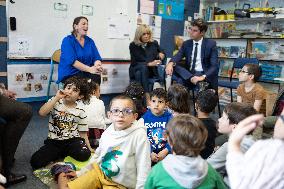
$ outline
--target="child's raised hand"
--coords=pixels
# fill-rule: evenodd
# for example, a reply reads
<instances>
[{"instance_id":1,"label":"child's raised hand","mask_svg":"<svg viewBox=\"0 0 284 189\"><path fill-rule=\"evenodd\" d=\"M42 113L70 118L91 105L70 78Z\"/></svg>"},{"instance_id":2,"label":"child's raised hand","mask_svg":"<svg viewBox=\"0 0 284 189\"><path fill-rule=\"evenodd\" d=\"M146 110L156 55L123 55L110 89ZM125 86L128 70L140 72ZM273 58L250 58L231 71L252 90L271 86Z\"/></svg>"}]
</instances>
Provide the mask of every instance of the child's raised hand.
<instances>
[{"instance_id":1,"label":"child's raised hand","mask_svg":"<svg viewBox=\"0 0 284 189\"><path fill-rule=\"evenodd\" d=\"M56 96L58 99L61 99L65 97L66 95L63 90L61 90L61 89L57 91Z\"/></svg>"},{"instance_id":2,"label":"child's raised hand","mask_svg":"<svg viewBox=\"0 0 284 189\"><path fill-rule=\"evenodd\" d=\"M230 136L229 141L229 150L239 151L240 149L240 144L244 136L254 129L258 126L262 125L264 120L264 116L261 114L257 114L248 117L237 124L237 125L233 130Z\"/></svg>"},{"instance_id":3,"label":"child's raised hand","mask_svg":"<svg viewBox=\"0 0 284 189\"><path fill-rule=\"evenodd\" d=\"M156 153L152 152L151 155L151 161L154 162L158 162L159 161L159 157Z\"/></svg>"}]
</instances>

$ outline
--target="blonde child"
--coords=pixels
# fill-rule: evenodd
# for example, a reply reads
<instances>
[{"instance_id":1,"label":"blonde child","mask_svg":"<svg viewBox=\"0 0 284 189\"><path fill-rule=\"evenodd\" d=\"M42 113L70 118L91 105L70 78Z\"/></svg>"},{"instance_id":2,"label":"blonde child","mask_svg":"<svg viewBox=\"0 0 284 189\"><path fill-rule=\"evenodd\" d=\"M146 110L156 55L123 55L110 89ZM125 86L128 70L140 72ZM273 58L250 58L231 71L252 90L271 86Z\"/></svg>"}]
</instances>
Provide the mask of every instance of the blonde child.
<instances>
[{"instance_id":1,"label":"blonde child","mask_svg":"<svg viewBox=\"0 0 284 189\"><path fill-rule=\"evenodd\" d=\"M61 173L58 179L59 189L64 189L68 188L72 189L81 188L87 189L104 188L144 188L144 184L151 167L150 152L150 145L147 139L146 129L143 124L144 123L136 120L137 116L135 104L131 98L122 95L113 98L110 104L110 109L109 116L113 124L109 126L102 135L99 146L96 150L95 154L91 160L91 163L82 170L76 174L74 172L70 173ZM69 179L71 177L76 176L80 176L71 182Z\"/></svg>"},{"instance_id":2,"label":"blonde child","mask_svg":"<svg viewBox=\"0 0 284 189\"><path fill-rule=\"evenodd\" d=\"M55 96L52 98L40 108L39 113L42 117L50 114L49 121L49 130L47 139L44 141L44 145L36 152L32 156L30 162L33 169L37 169L45 166L51 162L67 156L70 156L79 161L85 161L89 159L91 153L86 144L89 143L87 135L88 128L86 120L86 115L83 109L77 101L81 99L85 102L89 100L89 88L85 79L77 77L71 77L66 80L64 84L64 90L58 90Z\"/></svg>"},{"instance_id":3,"label":"blonde child","mask_svg":"<svg viewBox=\"0 0 284 189\"><path fill-rule=\"evenodd\" d=\"M222 180L221 176L199 155L201 151L204 147L207 136L207 131L206 129L200 120L190 115L183 114L175 116L168 124L167 129L168 141L172 148L173 153L166 156L164 160L163 160L153 167L148 177L145 185L145 189L160 188L172 188L176 189L187 188L193 188L222 189L226 187Z\"/></svg>"}]
</instances>

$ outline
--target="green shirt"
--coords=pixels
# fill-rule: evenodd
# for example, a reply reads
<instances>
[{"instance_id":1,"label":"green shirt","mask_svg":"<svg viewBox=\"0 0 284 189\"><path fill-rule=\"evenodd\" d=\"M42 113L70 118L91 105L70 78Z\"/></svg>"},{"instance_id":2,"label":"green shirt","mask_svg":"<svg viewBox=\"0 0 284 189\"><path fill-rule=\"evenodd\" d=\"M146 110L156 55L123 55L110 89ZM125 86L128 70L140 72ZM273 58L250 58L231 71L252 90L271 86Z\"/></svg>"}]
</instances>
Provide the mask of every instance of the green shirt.
<instances>
[{"instance_id":1,"label":"green shirt","mask_svg":"<svg viewBox=\"0 0 284 189\"><path fill-rule=\"evenodd\" d=\"M176 182L167 172L164 168L162 164L162 162L161 162L154 166L149 175L145 184L145 189L148 189L161 188L159 189L166 188L182 189L185 187L183 187ZM226 185L224 184L223 180L220 175L216 172L216 170L212 168L210 164L208 164L208 172L206 177L202 183L196 188L199 189L227 189Z\"/></svg>"}]
</instances>

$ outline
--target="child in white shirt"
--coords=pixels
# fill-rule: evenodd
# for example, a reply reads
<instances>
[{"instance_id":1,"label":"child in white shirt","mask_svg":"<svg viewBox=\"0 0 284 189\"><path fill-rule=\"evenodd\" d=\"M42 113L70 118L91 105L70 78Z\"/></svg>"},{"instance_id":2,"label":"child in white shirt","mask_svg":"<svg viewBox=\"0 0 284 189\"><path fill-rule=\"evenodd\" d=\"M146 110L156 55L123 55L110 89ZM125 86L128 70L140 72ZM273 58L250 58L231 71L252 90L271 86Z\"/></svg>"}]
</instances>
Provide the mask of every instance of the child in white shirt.
<instances>
[{"instance_id":1,"label":"child in white shirt","mask_svg":"<svg viewBox=\"0 0 284 189\"><path fill-rule=\"evenodd\" d=\"M76 176L75 172L67 173L61 173L58 178L59 189L65 189L69 188L71 189L82 188L86 189L97 188L105 188L109 187L118 188L143 188L148 174L151 168L150 147L143 121L136 121L137 116L135 104L131 98L121 95L111 100L109 116L113 124L108 127L102 135L99 146L96 150L95 154L91 160L92 164L87 165L85 169L77 175L82 175L70 182L68 178Z\"/></svg>"},{"instance_id":2,"label":"child in white shirt","mask_svg":"<svg viewBox=\"0 0 284 189\"><path fill-rule=\"evenodd\" d=\"M108 124L111 122L106 118L105 111L105 106L103 101L99 99L100 95L100 86L92 80L88 81L91 93L91 96L89 104L85 105L85 111L87 115L87 122L89 129L88 135L91 147L96 147L97 142L96 141L101 138L102 133L103 133L106 128L106 124Z\"/></svg>"}]
</instances>

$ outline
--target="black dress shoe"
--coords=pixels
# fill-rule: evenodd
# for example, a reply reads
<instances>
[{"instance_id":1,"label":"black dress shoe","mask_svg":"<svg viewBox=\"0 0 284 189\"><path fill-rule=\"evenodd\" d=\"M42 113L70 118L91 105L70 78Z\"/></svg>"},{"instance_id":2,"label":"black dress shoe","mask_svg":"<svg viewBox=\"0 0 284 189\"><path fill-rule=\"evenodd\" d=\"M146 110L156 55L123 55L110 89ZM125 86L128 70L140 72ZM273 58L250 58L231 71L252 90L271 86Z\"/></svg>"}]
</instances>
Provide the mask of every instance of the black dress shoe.
<instances>
[{"instance_id":1,"label":"black dress shoe","mask_svg":"<svg viewBox=\"0 0 284 189\"><path fill-rule=\"evenodd\" d=\"M26 180L27 179L26 175L20 174L22 175L16 175L12 173L11 173L5 178L7 179L7 183L5 184L5 188L6 187L22 182Z\"/></svg>"}]
</instances>

